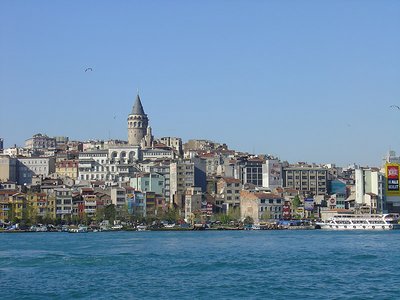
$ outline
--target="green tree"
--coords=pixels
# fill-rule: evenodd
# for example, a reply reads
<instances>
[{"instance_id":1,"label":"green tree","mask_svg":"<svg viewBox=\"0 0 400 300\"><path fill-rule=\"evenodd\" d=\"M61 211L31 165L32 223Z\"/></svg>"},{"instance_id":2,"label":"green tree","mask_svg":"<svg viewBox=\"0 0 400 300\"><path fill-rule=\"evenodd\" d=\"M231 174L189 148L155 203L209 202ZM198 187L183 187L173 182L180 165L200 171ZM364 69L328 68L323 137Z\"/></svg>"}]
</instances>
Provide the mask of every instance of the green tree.
<instances>
[{"instance_id":1,"label":"green tree","mask_svg":"<svg viewBox=\"0 0 400 300\"><path fill-rule=\"evenodd\" d=\"M266 221L271 219L271 215L270 211L264 211L261 216L261 220Z\"/></svg>"},{"instance_id":2,"label":"green tree","mask_svg":"<svg viewBox=\"0 0 400 300\"><path fill-rule=\"evenodd\" d=\"M130 220L131 219L131 215L128 210L128 206L127 205L123 207L116 210L116 215L117 219L118 219L125 222Z\"/></svg>"},{"instance_id":3,"label":"green tree","mask_svg":"<svg viewBox=\"0 0 400 300\"><path fill-rule=\"evenodd\" d=\"M250 225L254 224L254 219L252 217L248 216L244 219L244 222L243 220L244 225Z\"/></svg>"},{"instance_id":4,"label":"green tree","mask_svg":"<svg viewBox=\"0 0 400 300\"><path fill-rule=\"evenodd\" d=\"M292 202L292 206L295 211L301 204L300 198L297 194L293 199Z\"/></svg>"},{"instance_id":5,"label":"green tree","mask_svg":"<svg viewBox=\"0 0 400 300\"><path fill-rule=\"evenodd\" d=\"M95 219L96 223L100 223L101 221L105 220L105 208L103 207L98 207L96 210Z\"/></svg>"},{"instance_id":6,"label":"green tree","mask_svg":"<svg viewBox=\"0 0 400 300\"><path fill-rule=\"evenodd\" d=\"M171 207L161 215L160 218L162 220L168 221L170 223L177 223L180 219L180 213L179 208Z\"/></svg>"},{"instance_id":7,"label":"green tree","mask_svg":"<svg viewBox=\"0 0 400 300\"><path fill-rule=\"evenodd\" d=\"M231 209L230 209L228 213L230 220L231 221L239 221L241 217L240 213L240 209L239 207L235 207Z\"/></svg>"},{"instance_id":8,"label":"green tree","mask_svg":"<svg viewBox=\"0 0 400 300\"><path fill-rule=\"evenodd\" d=\"M46 213L43 219L43 223L46 224L54 223L55 221L54 219L49 212L46 212Z\"/></svg>"},{"instance_id":9,"label":"green tree","mask_svg":"<svg viewBox=\"0 0 400 300\"><path fill-rule=\"evenodd\" d=\"M221 214L219 217L220 222L223 224L229 224L232 220L231 216L228 214Z\"/></svg>"},{"instance_id":10,"label":"green tree","mask_svg":"<svg viewBox=\"0 0 400 300\"><path fill-rule=\"evenodd\" d=\"M113 224L116 217L116 209L114 204L110 204L104 208L104 212L105 220L109 220L110 224Z\"/></svg>"}]
</instances>

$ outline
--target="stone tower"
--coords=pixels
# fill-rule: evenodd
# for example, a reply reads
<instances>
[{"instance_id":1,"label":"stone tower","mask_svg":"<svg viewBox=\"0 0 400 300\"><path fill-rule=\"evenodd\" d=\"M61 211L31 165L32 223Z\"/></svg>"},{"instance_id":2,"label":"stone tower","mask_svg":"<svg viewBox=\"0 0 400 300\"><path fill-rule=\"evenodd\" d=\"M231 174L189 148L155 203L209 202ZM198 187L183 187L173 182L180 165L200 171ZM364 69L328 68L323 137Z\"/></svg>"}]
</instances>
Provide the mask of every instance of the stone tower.
<instances>
[{"instance_id":1,"label":"stone tower","mask_svg":"<svg viewBox=\"0 0 400 300\"><path fill-rule=\"evenodd\" d=\"M134 146L140 146L141 141L147 132L148 122L148 117L144 112L142 104L139 95L137 95L136 100L133 106L131 114L128 117L128 144Z\"/></svg>"}]
</instances>

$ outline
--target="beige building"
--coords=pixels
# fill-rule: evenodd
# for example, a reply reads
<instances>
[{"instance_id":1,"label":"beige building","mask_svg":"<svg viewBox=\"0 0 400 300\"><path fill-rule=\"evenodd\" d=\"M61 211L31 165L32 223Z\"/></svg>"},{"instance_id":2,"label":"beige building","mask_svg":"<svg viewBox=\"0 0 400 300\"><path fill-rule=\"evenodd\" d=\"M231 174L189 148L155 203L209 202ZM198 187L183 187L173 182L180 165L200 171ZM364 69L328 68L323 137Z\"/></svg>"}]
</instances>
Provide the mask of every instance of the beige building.
<instances>
[{"instance_id":1,"label":"beige building","mask_svg":"<svg viewBox=\"0 0 400 300\"><path fill-rule=\"evenodd\" d=\"M241 180L233 178L220 178L217 182L216 204L220 207L225 206L227 211L231 209L240 207L240 192L242 188Z\"/></svg>"},{"instance_id":2,"label":"beige building","mask_svg":"<svg viewBox=\"0 0 400 300\"><path fill-rule=\"evenodd\" d=\"M195 186L194 162L186 161L177 161L179 162L174 162L170 164L170 201L175 204L179 207L183 209L184 207L184 198L186 189Z\"/></svg>"},{"instance_id":3,"label":"beige building","mask_svg":"<svg viewBox=\"0 0 400 300\"><path fill-rule=\"evenodd\" d=\"M206 164L206 175L209 176L215 176L219 174L217 173L221 173L220 170L223 163L222 155L218 153L214 152L210 152L208 153L204 153L199 155L201 158L205 160Z\"/></svg>"},{"instance_id":4,"label":"beige building","mask_svg":"<svg viewBox=\"0 0 400 300\"><path fill-rule=\"evenodd\" d=\"M326 168L305 165L303 166L287 167L283 168L283 186L286 188L290 188L295 189L303 193L311 193L315 195L324 195L328 193L328 169Z\"/></svg>"},{"instance_id":5,"label":"beige building","mask_svg":"<svg viewBox=\"0 0 400 300\"><path fill-rule=\"evenodd\" d=\"M7 155L1 155L0 158L0 182L6 182L10 181L15 182L17 181L17 159L11 157Z\"/></svg>"},{"instance_id":6,"label":"beige building","mask_svg":"<svg viewBox=\"0 0 400 300\"><path fill-rule=\"evenodd\" d=\"M66 160L62 161L56 162L56 174L60 176L61 177L69 177L73 179L77 179L78 178L79 170L79 161L77 160Z\"/></svg>"},{"instance_id":7,"label":"beige building","mask_svg":"<svg viewBox=\"0 0 400 300\"><path fill-rule=\"evenodd\" d=\"M122 209L126 208L127 204L126 189L121 187L117 187L115 188L111 188L111 198L112 204L114 204L117 209Z\"/></svg>"},{"instance_id":8,"label":"beige building","mask_svg":"<svg viewBox=\"0 0 400 300\"><path fill-rule=\"evenodd\" d=\"M174 150L177 155L180 156L183 154L182 140L181 138L173 137L162 137L158 139L157 142L163 144L168 147Z\"/></svg>"},{"instance_id":9,"label":"beige building","mask_svg":"<svg viewBox=\"0 0 400 300\"><path fill-rule=\"evenodd\" d=\"M39 134L35 134L32 138L26 140L25 144L25 148L31 149L34 150L39 150L51 148L55 148L56 146L56 140L55 138L51 138L46 135L42 135L41 133L37 133Z\"/></svg>"},{"instance_id":10,"label":"beige building","mask_svg":"<svg viewBox=\"0 0 400 300\"><path fill-rule=\"evenodd\" d=\"M44 218L48 217L50 218L54 218L54 199L52 199L45 193L31 193L33 194L28 194L28 201L32 209L33 215L37 218L39 217Z\"/></svg>"},{"instance_id":11,"label":"beige building","mask_svg":"<svg viewBox=\"0 0 400 300\"><path fill-rule=\"evenodd\" d=\"M54 188L55 198L55 214L56 218L64 219L69 218L72 216L73 201L72 190L67 188L56 188L55 190Z\"/></svg>"},{"instance_id":12,"label":"beige building","mask_svg":"<svg viewBox=\"0 0 400 300\"><path fill-rule=\"evenodd\" d=\"M241 219L245 219L247 217L251 217L255 223L265 220L278 220L282 218L284 200L280 195L269 193L252 192L243 190L240 194L240 203Z\"/></svg>"},{"instance_id":13,"label":"beige building","mask_svg":"<svg viewBox=\"0 0 400 300\"><path fill-rule=\"evenodd\" d=\"M192 220L192 222L195 215L195 214L199 214L201 212L202 198L202 193L201 188L197 187L191 187L186 189L185 198L185 220L187 221Z\"/></svg>"}]
</instances>

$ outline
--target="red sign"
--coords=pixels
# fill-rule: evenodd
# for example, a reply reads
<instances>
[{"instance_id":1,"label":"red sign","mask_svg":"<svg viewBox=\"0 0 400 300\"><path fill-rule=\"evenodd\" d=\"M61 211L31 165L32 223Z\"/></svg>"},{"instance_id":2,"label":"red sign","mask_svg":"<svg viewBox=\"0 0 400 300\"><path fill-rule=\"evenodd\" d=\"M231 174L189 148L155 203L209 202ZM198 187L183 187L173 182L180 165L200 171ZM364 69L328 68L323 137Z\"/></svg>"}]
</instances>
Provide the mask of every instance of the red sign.
<instances>
[{"instance_id":1,"label":"red sign","mask_svg":"<svg viewBox=\"0 0 400 300\"><path fill-rule=\"evenodd\" d=\"M289 204L287 203L286 202L284 206L283 204L283 211L282 211L283 213L282 214L284 219L291 219L291 209Z\"/></svg>"},{"instance_id":2,"label":"red sign","mask_svg":"<svg viewBox=\"0 0 400 300\"><path fill-rule=\"evenodd\" d=\"M398 179L399 175L399 168L396 166L388 166L387 169L387 175L388 179Z\"/></svg>"}]
</instances>

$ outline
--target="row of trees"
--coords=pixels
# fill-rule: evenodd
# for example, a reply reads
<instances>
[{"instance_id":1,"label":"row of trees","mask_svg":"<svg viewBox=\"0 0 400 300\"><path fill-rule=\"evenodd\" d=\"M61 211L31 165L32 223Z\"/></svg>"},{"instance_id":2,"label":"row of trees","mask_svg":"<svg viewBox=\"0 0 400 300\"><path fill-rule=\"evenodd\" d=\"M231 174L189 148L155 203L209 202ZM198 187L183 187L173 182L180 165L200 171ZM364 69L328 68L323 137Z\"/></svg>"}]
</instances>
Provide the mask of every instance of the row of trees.
<instances>
[{"instance_id":1,"label":"row of trees","mask_svg":"<svg viewBox=\"0 0 400 300\"><path fill-rule=\"evenodd\" d=\"M84 213L77 215L68 215L63 218L55 218L50 213L46 213L45 216L39 216L37 209L27 201L22 204L22 214L17 214L13 205L10 206L8 222L19 223L23 226L29 226L40 223L45 224L84 224L89 225L92 223L99 223L104 220L108 220L112 225L116 219L122 222L151 224L155 221L166 221L170 223L179 223L183 221L179 208L173 207L165 211L161 211L156 215L149 215L146 217L139 215L130 213L127 206L121 209L117 209L114 204L103 207L99 207L94 215L88 215ZM191 223L203 223L209 221L214 222L218 221L222 224L228 224L232 222L238 222L241 217L239 208L230 209L228 213L219 213L208 216L200 212L196 212L191 215L188 221ZM292 202L292 208L297 209L302 203L297 195ZM270 212L266 211L261 215L261 220L266 221L270 220L271 216ZM251 217L246 219L246 223L252 223Z\"/></svg>"},{"instance_id":2,"label":"row of trees","mask_svg":"<svg viewBox=\"0 0 400 300\"><path fill-rule=\"evenodd\" d=\"M173 207L164 211L160 211L157 215L149 215L145 217L141 215L130 213L127 207L119 209L113 204L103 207L96 208L96 213L93 215L82 213L78 215L65 215L63 219L56 217L48 212L43 216L38 214L37 209L26 201L20 209L22 213L16 213L14 206L10 206L7 222L18 223L23 227L26 227L41 223L42 224L52 224L56 225L67 224L82 224L89 225L96 222L98 224L104 220L108 220L112 225L116 219L117 220L122 222L151 224L155 221L164 221L177 224L184 222L179 208ZM189 223L195 223L214 222L218 221L222 224L228 224L232 222L236 222L240 220L240 211L238 208L232 209L227 213L219 213L208 216L200 212L195 212L190 218Z\"/></svg>"}]
</instances>

